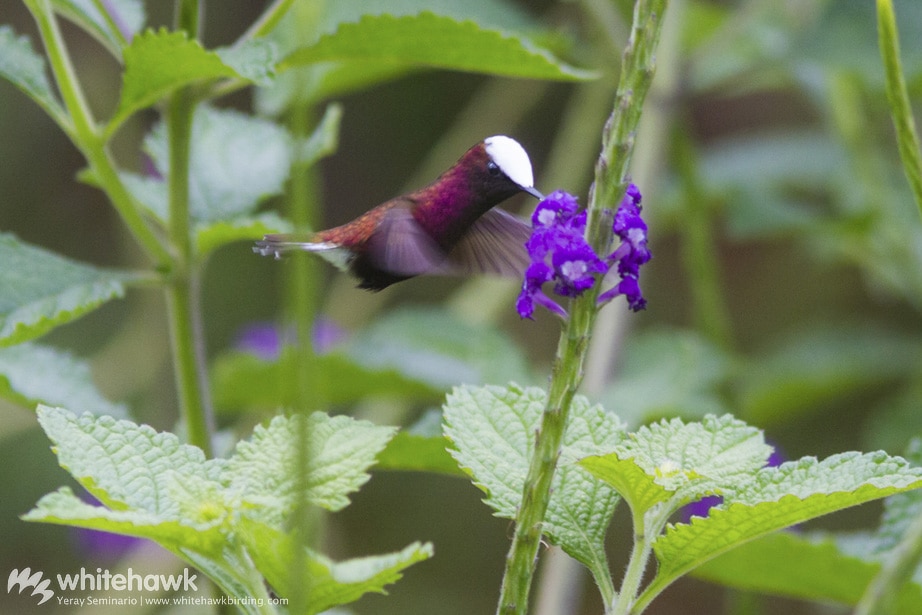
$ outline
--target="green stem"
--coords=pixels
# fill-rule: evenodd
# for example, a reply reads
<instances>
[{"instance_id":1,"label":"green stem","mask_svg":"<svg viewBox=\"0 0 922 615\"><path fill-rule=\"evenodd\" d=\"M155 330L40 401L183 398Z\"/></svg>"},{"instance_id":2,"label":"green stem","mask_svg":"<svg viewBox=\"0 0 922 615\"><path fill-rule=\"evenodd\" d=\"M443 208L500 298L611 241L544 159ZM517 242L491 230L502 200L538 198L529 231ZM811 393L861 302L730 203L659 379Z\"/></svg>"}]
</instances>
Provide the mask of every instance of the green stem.
<instances>
[{"instance_id":1,"label":"green stem","mask_svg":"<svg viewBox=\"0 0 922 615\"><path fill-rule=\"evenodd\" d=\"M515 531L506 564L497 611L498 615L527 614L530 588L542 532L542 525L550 498L550 491L569 414L571 401L582 380L589 339L597 313L596 300L600 291L597 285L570 303L570 316L560 339L553 367L547 402L542 418L515 522ZM611 243L611 226L604 224L605 210L613 207L623 195L627 182L627 171L633 147L633 136L641 115L642 106L654 73L653 54L658 41L667 0L639 0L636 5L630 40L623 57L621 75L613 113L606 124L602 139L603 144L590 197L587 239L595 248L606 247Z\"/></svg>"},{"instance_id":2,"label":"green stem","mask_svg":"<svg viewBox=\"0 0 922 615\"><path fill-rule=\"evenodd\" d=\"M522 503L516 517L516 527L506 566L498 611L502 615L527 613L528 597L542 531L542 524L550 497L550 488L556 469L561 444L567 423L571 401L581 381L589 336L596 311L593 297L589 302L587 294L571 303L572 312L560 341L553 369L547 404L543 414L523 492Z\"/></svg>"},{"instance_id":3,"label":"green stem","mask_svg":"<svg viewBox=\"0 0 922 615\"><path fill-rule=\"evenodd\" d=\"M613 607L610 615L638 615L643 612L656 594L649 596L647 590L638 597L643 576L652 556L654 540L661 534L670 516L679 506L672 500L657 505L644 513L633 515L634 543L617 602Z\"/></svg>"},{"instance_id":4,"label":"green stem","mask_svg":"<svg viewBox=\"0 0 922 615\"><path fill-rule=\"evenodd\" d=\"M58 118L58 123L87 160L92 173L135 238L161 271L168 271L173 258L169 251L141 214L142 209L124 185L120 177L86 101L53 13L50 0L27 0L27 5L37 23L56 83L70 118Z\"/></svg>"},{"instance_id":5,"label":"green stem","mask_svg":"<svg viewBox=\"0 0 922 615\"><path fill-rule=\"evenodd\" d=\"M296 398L293 410L306 418L311 410L324 407L323 383L316 368L316 358L312 343L312 331L315 322L319 295L317 285L320 273L318 259L306 254L300 254L293 257L287 284L287 321L295 327L296 341L289 379L296 383ZM316 228L317 216L316 173L302 162L293 165L289 196L289 215L297 230ZM296 544L308 547L317 539L321 522L318 510L308 505L307 496L297 498L292 524ZM306 612L310 602L308 590L301 581L307 562L305 548L296 549L291 566L293 592L289 597L291 613ZM307 420L303 420L297 435L296 447L298 464L296 489L299 494L307 494L308 463L312 454L308 443ZM294 104L288 115L291 132L297 138L307 138L311 112L309 104Z\"/></svg>"},{"instance_id":6,"label":"green stem","mask_svg":"<svg viewBox=\"0 0 922 615\"><path fill-rule=\"evenodd\" d=\"M881 570L869 585L857 606L853 615L883 615L894 612L894 606L900 590L917 568L922 557L922 516L918 516L912 523L904 534L901 540L886 560Z\"/></svg>"},{"instance_id":7,"label":"green stem","mask_svg":"<svg viewBox=\"0 0 922 615\"><path fill-rule=\"evenodd\" d=\"M878 31L881 54L885 70L887 96L896 133L898 146L904 170L918 208L922 215L922 157L918 135L916 129L899 55L899 44L896 20L891 0L877 0Z\"/></svg>"},{"instance_id":8,"label":"green stem","mask_svg":"<svg viewBox=\"0 0 922 615\"><path fill-rule=\"evenodd\" d=\"M246 31L238 40L236 45L239 45L246 41L264 36L272 31L286 14L294 2L294 0L275 0Z\"/></svg>"},{"instance_id":9,"label":"green stem","mask_svg":"<svg viewBox=\"0 0 922 615\"><path fill-rule=\"evenodd\" d=\"M177 255L172 275L169 279L166 291L170 317L170 326L175 377L179 398L181 415L187 427L189 442L203 449L209 457L212 453L211 442L212 422L206 377L204 345L200 311L199 274L194 259L189 208L189 181L192 125L195 100L189 88L183 88L172 95L169 101L166 120L169 139L169 165L168 184L169 206L169 235Z\"/></svg>"}]
</instances>

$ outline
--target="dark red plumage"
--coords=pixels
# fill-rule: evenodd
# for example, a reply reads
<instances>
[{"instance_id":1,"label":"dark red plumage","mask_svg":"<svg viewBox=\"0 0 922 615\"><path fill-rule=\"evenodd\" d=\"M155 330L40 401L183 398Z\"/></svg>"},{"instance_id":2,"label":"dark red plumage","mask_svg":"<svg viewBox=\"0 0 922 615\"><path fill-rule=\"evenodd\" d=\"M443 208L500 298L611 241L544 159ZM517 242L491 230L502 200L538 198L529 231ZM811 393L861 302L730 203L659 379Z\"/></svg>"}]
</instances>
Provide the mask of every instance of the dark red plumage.
<instances>
[{"instance_id":1,"label":"dark red plumage","mask_svg":"<svg viewBox=\"0 0 922 615\"><path fill-rule=\"evenodd\" d=\"M470 273L521 274L529 262L524 244L530 233L529 227L523 220L494 208L497 204L524 190L540 197L531 185L531 168L525 153L517 143L507 137L491 137L468 150L459 161L428 186L385 202L346 224L306 236L268 235L253 249L262 254L279 256L283 252L293 250L315 251L321 254L346 251L346 259L338 259L360 280L359 287L371 290L380 290L396 282L425 273L463 274ZM525 185L515 182L509 175L516 175Z\"/></svg>"}]
</instances>

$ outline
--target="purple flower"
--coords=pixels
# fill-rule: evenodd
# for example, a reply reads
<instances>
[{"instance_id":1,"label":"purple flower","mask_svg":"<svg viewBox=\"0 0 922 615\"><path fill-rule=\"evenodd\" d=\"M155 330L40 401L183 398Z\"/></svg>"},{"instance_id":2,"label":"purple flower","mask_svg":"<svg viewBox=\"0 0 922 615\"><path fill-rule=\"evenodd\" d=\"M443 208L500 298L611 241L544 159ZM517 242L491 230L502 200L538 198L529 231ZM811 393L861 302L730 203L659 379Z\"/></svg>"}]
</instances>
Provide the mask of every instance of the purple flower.
<instances>
[{"instance_id":1,"label":"purple flower","mask_svg":"<svg viewBox=\"0 0 922 615\"><path fill-rule=\"evenodd\" d=\"M598 304L602 305L620 294L625 296L631 309L636 311L644 308L646 304L638 283L639 267L651 258L647 245L647 226L640 216L640 191L631 183L614 217L612 232L621 239L621 244L605 259L600 258L584 238L588 212L579 209L576 197L560 190L551 193L539 203L532 216L532 234L525 245L532 263L526 272L521 292L516 302L516 309L522 318L533 318L535 303L539 304L565 318L566 311L542 291L544 282L553 282L554 294L563 297L577 297L593 286L596 280L603 278L616 263L621 282L599 296Z\"/></svg>"},{"instance_id":2,"label":"purple flower","mask_svg":"<svg viewBox=\"0 0 922 615\"><path fill-rule=\"evenodd\" d=\"M274 361L278 359L286 342L287 332L275 324L262 322L257 322L245 326L237 336L235 346L239 349L250 353L266 361ZM313 347L316 354L325 354L343 342L346 336L346 332L332 320L321 316L315 320L311 333Z\"/></svg>"}]
</instances>

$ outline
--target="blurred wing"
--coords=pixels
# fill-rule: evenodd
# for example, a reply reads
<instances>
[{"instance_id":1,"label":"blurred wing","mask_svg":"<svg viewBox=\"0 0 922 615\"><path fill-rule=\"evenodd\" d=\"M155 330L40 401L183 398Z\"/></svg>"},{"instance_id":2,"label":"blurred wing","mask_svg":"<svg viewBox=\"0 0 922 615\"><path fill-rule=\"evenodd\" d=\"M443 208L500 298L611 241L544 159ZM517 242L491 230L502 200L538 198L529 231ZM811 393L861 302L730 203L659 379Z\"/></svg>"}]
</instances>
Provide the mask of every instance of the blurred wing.
<instances>
[{"instance_id":1,"label":"blurred wing","mask_svg":"<svg viewBox=\"0 0 922 615\"><path fill-rule=\"evenodd\" d=\"M405 207L393 207L386 212L366 244L365 254L369 261L377 268L390 273L407 276L441 272L447 257L446 254L413 217L411 210Z\"/></svg>"},{"instance_id":2,"label":"blurred wing","mask_svg":"<svg viewBox=\"0 0 922 615\"><path fill-rule=\"evenodd\" d=\"M316 253L343 271L348 271L350 263L355 256L352 252L336 243L324 241L317 241L313 235L300 234L270 234L264 236L263 240L257 242L252 251L263 256L272 256L277 259L290 252L303 251Z\"/></svg>"},{"instance_id":3,"label":"blurred wing","mask_svg":"<svg viewBox=\"0 0 922 615\"><path fill-rule=\"evenodd\" d=\"M500 209L491 209L479 218L448 255L447 272L462 274L472 274L483 273L496 275L522 277L530 262L525 245L531 235L531 227L526 221Z\"/></svg>"}]
</instances>

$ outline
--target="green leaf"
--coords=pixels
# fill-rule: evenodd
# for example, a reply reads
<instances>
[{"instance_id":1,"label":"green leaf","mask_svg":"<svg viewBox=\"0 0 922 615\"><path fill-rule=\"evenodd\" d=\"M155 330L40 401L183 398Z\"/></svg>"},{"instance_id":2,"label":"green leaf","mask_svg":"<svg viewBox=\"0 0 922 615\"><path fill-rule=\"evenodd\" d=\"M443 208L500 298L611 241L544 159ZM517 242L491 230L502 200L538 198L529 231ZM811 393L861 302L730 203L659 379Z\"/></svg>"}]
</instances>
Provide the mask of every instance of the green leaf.
<instances>
[{"instance_id":1,"label":"green leaf","mask_svg":"<svg viewBox=\"0 0 922 615\"><path fill-rule=\"evenodd\" d=\"M427 412L414 424L396 434L378 458L376 470L423 471L466 477L466 473L459 468L458 464L449 452L450 441L441 434L442 414L434 409Z\"/></svg>"},{"instance_id":2,"label":"green leaf","mask_svg":"<svg viewBox=\"0 0 922 615\"><path fill-rule=\"evenodd\" d=\"M195 221L209 223L249 216L263 199L281 193L289 175L292 159L292 144L289 135L276 124L231 110L219 110L201 104L196 110L193 124L190 169L190 214ZM169 172L169 159L166 129L161 121L145 140L145 147L163 179L124 174L129 189L163 222L168 216L166 182Z\"/></svg>"},{"instance_id":3,"label":"green leaf","mask_svg":"<svg viewBox=\"0 0 922 615\"><path fill-rule=\"evenodd\" d=\"M239 77L257 85L266 85L272 82L275 75L275 66L278 60L276 46L263 39L249 40L238 46L217 48L213 51L225 64L233 69Z\"/></svg>"},{"instance_id":4,"label":"green leaf","mask_svg":"<svg viewBox=\"0 0 922 615\"><path fill-rule=\"evenodd\" d=\"M298 164L308 168L320 160L336 152L339 145L339 133L343 110L342 105L335 103L328 105L321 120L308 139L298 145L295 157Z\"/></svg>"},{"instance_id":5,"label":"green leaf","mask_svg":"<svg viewBox=\"0 0 922 615\"><path fill-rule=\"evenodd\" d=\"M5 78L39 104L58 124L63 126L68 123L65 112L53 91L46 72L44 58L33 51L29 38L25 36L17 37L12 28L6 25L0 25L0 77Z\"/></svg>"},{"instance_id":6,"label":"green leaf","mask_svg":"<svg viewBox=\"0 0 922 615\"><path fill-rule=\"evenodd\" d=\"M455 476L468 476L459 468L457 463L448 452L449 441L444 436L427 436L409 433L401 431L391 440L379 457L376 469L381 470L414 471L430 472Z\"/></svg>"},{"instance_id":7,"label":"green leaf","mask_svg":"<svg viewBox=\"0 0 922 615\"><path fill-rule=\"evenodd\" d=\"M867 586L880 569L880 563L844 553L833 539L798 535L790 532L778 532L750 542L725 553L695 569L692 573L694 577L747 591L754 591L816 601L830 601L852 606L857 604ZM922 589L918 584L908 583L900 590L894 615L914 615L922 602Z\"/></svg>"},{"instance_id":8,"label":"green leaf","mask_svg":"<svg viewBox=\"0 0 922 615\"><path fill-rule=\"evenodd\" d=\"M198 40L189 39L185 31L170 32L164 29L157 31L149 30L135 37L124 51L125 70L121 95L117 109L107 129L111 135L122 122L134 113L153 104L175 89L196 82L226 78L239 78L254 82L264 82L272 74L275 57L274 48L262 41L252 42L238 49L207 51Z\"/></svg>"},{"instance_id":9,"label":"green leaf","mask_svg":"<svg viewBox=\"0 0 922 615\"><path fill-rule=\"evenodd\" d=\"M98 4L92 0L52 0L54 10L80 27L91 35L107 48L110 53L117 58L121 58L124 45L133 38L143 26L146 18L144 4L139 0L110 0L105 3L106 15L100 12Z\"/></svg>"},{"instance_id":10,"label":"green leaf","mask_svg":"<svg viewBox=\"0 0 922 615\"><path fill-rule=\"evenodd\" d=\"M237 241L250 241L265 234L291 232L293 228L291 223L272 212L265 212L250 216L244 216L220 221L197 224L194 230L196 251L200 258L205 258L219 248Z\"/></svg>"},{"instance_id":11,"label":"green leaf","mask_svg":"<svg viewBox=\"0 0 922 615\"><path fill-rule=\"evenodd\" d=\"M452 453L458 463L487 495L485 502L501 517L514 518L520 503L530 458L534 449L534 435L539 426L547 397L542 389L510 386L458 387L448 396L444 407L445 433L455 447ZM560 462L551 487L552 493L544 523L544 532L568 553L595 571L605 568L604 535L618 499L617 494L599 481L595 481L575 463L578 458L612 449L622 440L624 428L617 417L604 411L600 406L591 406L583 396L576 396L571 403L571 419L564 437Z\"/></svg>"},{"instance_id":12,"label":"green leaf","mask_svg":"<svg viewBox=\"0 0 922 615\"><path fill-rule=\"evenodd\" d=\"M308 417L276 417L265 427L256 427L251 440L239 442L231 459L206 459L201 449L180 443L177 436L109 417L77 416L63 409L40 406L36 414L53 445L61 465L106 506L93 506L80 500L67 487L47 495L22 519L84 527L153 539L205 572L229 594L241 598L265 596L262 574L277 588L288 588L293 540L286 530L299 485L296 438L303 427L306 438L307 501L333 511L348 505L348 496L369 478L366 471L395 430L346 417L316 413ZM321 555L308 553L310 591L332 605L350 601L369 591L382 591L384 586L398 579L404 567L431 556L431 546L417 543L398 553L334 563Z\"/></svg>"},{"instance_id":13,"label":"green leaf","mask_svg":"<svg viewBox=\"0 0 922 615\"><path fill-rule=\"evenodd\" d=\"M128 415L125 406L111 402L103 397L94 385L89 364L64 351L36 344L25 343L0 349L0 396L16 403L31 407L39 403L61 405L68 405L79 410L96 414L107 414L122 418Z\"/></svg>"},{"instance_id":14,"label":"green leaf","mask_svg":"<svg viewBox=\"0 0 922 615\"><path fill-rule=\"evenodd\" d=\"M880 452L863 454L852 452L835 455L821 461L808 457L776 467L764 468L730 492L726 492L724 503L711 509L707 518L693 517L690 524L670 525L654 544L654 550L660 563L659 573L652 586L661 587L708 560L750 540L825 514L922 486L922 468L913 468L903 459Z\"/></svg>"},{"instance_id":15,"label":"green leaf","mask_svg":"<svg viewBox=\"0 0 922 615\"><path fill-rule=\"evenodd\" d=\"M489 383L498 384L514 381L530 383L533 379L522 352L506 334L496 329L467 324L443 309L398 309L375 321L369 328L359 333L348 345L347 352L356 362L368 368L396 370L405 377L444 390L458 383L477 384Z\"/></svg>"},{"instance_id":16,"label":"green leaf","mask_svg":"<svg viewBox=\"0 0 922 615\"><path fill-rule=\"evenodd\" d=\"M298 400L297 384L289 378L295 358L291 352L284 351L278 361L267 361L245 352L229 352L218 357L211 371L214 385L216 407L224 409L238 408L272 408L293 406ZM316 402L335 405L348 404L367 399L398 399L410 401L436 401L439 389L405 376L391 368L364 367L358 364L350 357L340 353L329 353L314 357L314 368L323 387L317 394Z\"/></svg>"},{"instance_id":17,"label":"green leaf","mask_svg":"<svg viewBox=\"0 0 922 615\"><path fill-rule=\"evenodd\" d=\"M719 417L708 415L701 422L685 423L679 418L642 427L614 448L614 452L605 455L587 457L580 462L590 472L616 489L629 504L635 516L641 515L655 505L670 500L673 510L705 495L724 492L746 477L763 467L773 449L765 443L761 431L727 415Z\"/></svg>"},{"instance_id":18,"label":"green leaf","mask_svg":"<svg viewBox=\"0 0 922 615\"><path fill-rule=\"evenodd\" d=\"M281 521L293 509L301 480L306 482L305 496L310 503L336 512L349 504L348 494L359 489L370 477L367 470L395 432L394 428L377 426L367 421L359 421L346 416L333 417L316 411L304 421L301 415L290 417L276 416L266 427L257 426L250 441L240 441L229 463L228 470L232 486L244 493L247 501L259 507L259 518L273 518L281 527ZM306 478L299 480L295 446L301 428L306 432L306 448L309 455Z\"/></svg>"},{"instance_id":19,"label":"green leaf","mask_svg":"<svg viewBox=\"0 0 922 615\"><path fill-rule=\"evenodd\" d=\"M599 396L602 405L634 427L656 418L679 415L690 418L725 412L724 404L718 396L717 389L725 381L731 365L729 357L721 350L694 332L670 329L640 332L626 342L623 365L616 381Z\"/></svg>"},{"instance_id":20,"label":"green leaf","mask_svg":"<svg viewBox=\"0 0 922 615\"><path fill-rule=\"evenodd\" d=\"M40 248L26 244L9 234L0 234L0 289L0 346L14 345L37 337L56 327L73 321L108 301L123 296L126 283L138 278L135 274L100 269L70 260Z\"/></svg>"},{"instance_id":21,"label":"green leaf","mask_svg":"<svg viewBox=\"0 0 922 615\"><path fill-rule=\"evenodd\" d=\"M181 519L179 501L166 495L177 491L177 476L186 481L190 477L219 482L225 461L216 459L206 460L203 452L195 446L182 444L174 434L156 431L150 427L106 416L76 415L61 408L39 406L37 413L39 422L54 446L60 464L82 485L104 504L114 509L135 509L166 518Z\"/></svg>"},{"instance_id":22,"label":"green leaf","mask_svg":"<svg viewBox=\"0 0 922 615\"><path fill-rule=\"evenodd\" d=\"M512 77L559 80L581 80L593 78L595 74L563 64L545 50L535 46L525 38L510 33L483 28L473 21L461 21L427 12L397 17L390 15L365 15L357 22L341 23L334 33L325 35L311 45L298 49L281 62L280 69L320 62L373 62L377 64L405 65L464 71Z\"/></svg>"},{"instance_id":23,"label":"green leaf","mask_svg":"<svg viewBox=\"0 0 922 615\"><path fill-rule=\"evenodd\" d=\"M308 614L320 613L336 606L353 602L366 593L385 593L385 587L399 580L403 570L415 563L433 557L432 544L415 542L400 551L386 554L355 558L341 562L336 562L310 549L306 549L306 568L300 583L307 597ZM243 538L250 546L256 565L276 592L283 596L291 595L293 578L292 565L297 544L291 535L270 527L247 520L243 526Z\"/></svg>"},{"instance_id":24,"label":"green leaf","mask_svg":"<svg viewBox=\"0 0 922 615\"><path fill-rule=\"evenodd\" d=\"M139 509L119 510L88 504L73 494L69 487L62 487L57 491L43 496L32 510L22 516L22 520L72 526L150 539L174 552L182 550L218 555L226 542L218 524L189 518L181 520Z\"/></svg>"}]
</instances>

